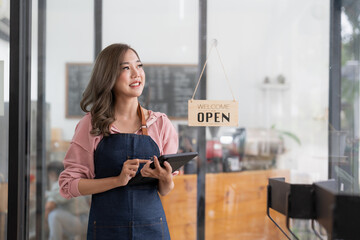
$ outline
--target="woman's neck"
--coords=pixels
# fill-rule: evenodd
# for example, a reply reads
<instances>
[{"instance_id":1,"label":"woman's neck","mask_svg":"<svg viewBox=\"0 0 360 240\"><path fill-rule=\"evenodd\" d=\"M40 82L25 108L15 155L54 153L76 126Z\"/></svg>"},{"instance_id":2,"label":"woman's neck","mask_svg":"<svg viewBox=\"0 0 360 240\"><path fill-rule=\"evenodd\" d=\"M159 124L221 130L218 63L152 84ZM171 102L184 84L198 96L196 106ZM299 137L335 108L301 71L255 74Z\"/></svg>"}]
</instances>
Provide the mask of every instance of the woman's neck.
<instances>
[{"instance_id":1,"label":"woman's neck","mask_svg":"<svg viewBox=\"0 0 360 240\"><path fill-rule=\"evenodd\" d=\"M138 103L139 105L137 98L136 99L126 100L118 100L115 105L115 118L118 119L120 118L125 120L127 119L131 119L135 117L138 118L137 113Z\"/></svg>"},{"instance_id":2,"label":"woman's neck","mask_svg":"<svg viewBox=\"0 0 360 240\"><path fill-rule=\"evenodd\" d=\"M118 101L115 105L115 119L114 123L113 123L118 130L123 133L133 133L139 130L141 126L141 120L138 115L137 112L138 102L136 98L135 100L137 101Z\"/></svg>"}]
</instances>

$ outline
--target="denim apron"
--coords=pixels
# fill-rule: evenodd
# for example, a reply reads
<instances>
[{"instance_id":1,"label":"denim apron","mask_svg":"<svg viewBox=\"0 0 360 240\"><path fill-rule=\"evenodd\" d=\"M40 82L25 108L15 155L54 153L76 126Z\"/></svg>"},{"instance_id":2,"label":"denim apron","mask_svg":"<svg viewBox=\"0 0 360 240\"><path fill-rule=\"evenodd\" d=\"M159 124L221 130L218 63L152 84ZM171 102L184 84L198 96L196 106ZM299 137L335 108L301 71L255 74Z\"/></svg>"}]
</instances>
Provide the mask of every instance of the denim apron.
<instances>
[{"instance_id":1,"label":"denim apron","mask_svg":"<svg viewBox=\"0 0 360 240\"><path fill-rule=\"evenodd\" d=\"M99 240L134 239L145 240L170 239L169 232L164 211L158 194L157 183L136 186L127 186L119 187L100 193L92 195L92 199L88 225L87 239ZM95 179L118 176L122 170L123 164L127 159L149 159L154 155L159 156L160 154L158 146L147 133L146 124L140 105L139 104L138 112L142 120L142 129L143 135L131 134L112 134L102 139L97 148L94 155ZM145 165L141 164L137 172Z\"/></svg>"}]
</instances>

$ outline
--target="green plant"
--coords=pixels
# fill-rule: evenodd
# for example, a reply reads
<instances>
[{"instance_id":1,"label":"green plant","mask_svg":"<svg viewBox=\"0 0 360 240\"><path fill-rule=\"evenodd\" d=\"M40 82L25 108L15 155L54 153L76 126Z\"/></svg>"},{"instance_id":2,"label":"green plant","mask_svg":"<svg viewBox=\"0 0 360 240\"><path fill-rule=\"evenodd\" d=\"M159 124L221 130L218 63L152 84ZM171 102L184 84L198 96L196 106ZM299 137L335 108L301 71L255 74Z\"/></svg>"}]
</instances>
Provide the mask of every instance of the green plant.
<instances>
[{"instance_id":1,"label":"green plant","mask_svg":"<svg viewBox=\"0 0 360 240\"><path fill-rule=\"evenodd\" d=\"M279 135L279 138L282 140L284 140L284 136L286 136L293 140L299 145L301 145L301 141L295 134L288 131L287 131L276 129L276 125L275 124L271 126L271 129L276 131Z\"/></svg>"}]
</instances>

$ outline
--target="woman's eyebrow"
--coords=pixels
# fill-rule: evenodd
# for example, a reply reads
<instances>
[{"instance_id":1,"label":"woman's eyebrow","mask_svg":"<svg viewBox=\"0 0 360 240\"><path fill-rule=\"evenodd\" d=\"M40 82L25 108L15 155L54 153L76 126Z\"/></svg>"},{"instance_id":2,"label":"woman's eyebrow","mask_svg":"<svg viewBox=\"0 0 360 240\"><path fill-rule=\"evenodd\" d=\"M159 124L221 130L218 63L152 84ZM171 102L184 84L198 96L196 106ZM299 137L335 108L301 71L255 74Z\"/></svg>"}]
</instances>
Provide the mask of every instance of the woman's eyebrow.
<instances>
[{"instance_id":1,"label":"woman's eyebrow","mask_svg":"<svg viewBox=\"0 0 360 240\"><path fill-rule=\"evenodd\" d=\"M120 65L126 64L130 64L130 62L124 62L120 63ZM135 62L142 62L139 60L133 62L137 63Z\"/></svg>"}]
</instances>

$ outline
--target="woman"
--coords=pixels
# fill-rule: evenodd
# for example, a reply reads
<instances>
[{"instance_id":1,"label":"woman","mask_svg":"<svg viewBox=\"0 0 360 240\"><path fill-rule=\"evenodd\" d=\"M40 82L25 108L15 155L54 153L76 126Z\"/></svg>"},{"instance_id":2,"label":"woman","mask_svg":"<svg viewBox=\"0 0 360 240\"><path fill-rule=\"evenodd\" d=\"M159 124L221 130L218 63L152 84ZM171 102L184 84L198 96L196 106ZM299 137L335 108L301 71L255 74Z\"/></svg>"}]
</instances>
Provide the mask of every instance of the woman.
<instances>
[{"instance_id":1,"label":"woman","mask_svg":"<svg viewBox=\"0 0 360 240\"><path fill-rule=\"evenodd\" d=\"M168 194L174 187L171 165L165 162L165 168L160 167L157 157L164 154L176 153L178 146L178 136L173 126L165 114L143 109L137 101L144 88L145 74L137 52L126 44L113 44L104 49L97 57L89 84L84 92L80 107L87 113L80 121L77 126L69 149L64 160L64 169L59 178L60 192L66 198L92 194L92 200L89 219L87 239L170 239L167 223L158 192L162 195ZM158 179L158 183L136 186L130 186L126 183L140 171L143 177L150 177ZM150 165L153 156L156 168L151 170Z\"/></svg>"}]
</instances>

